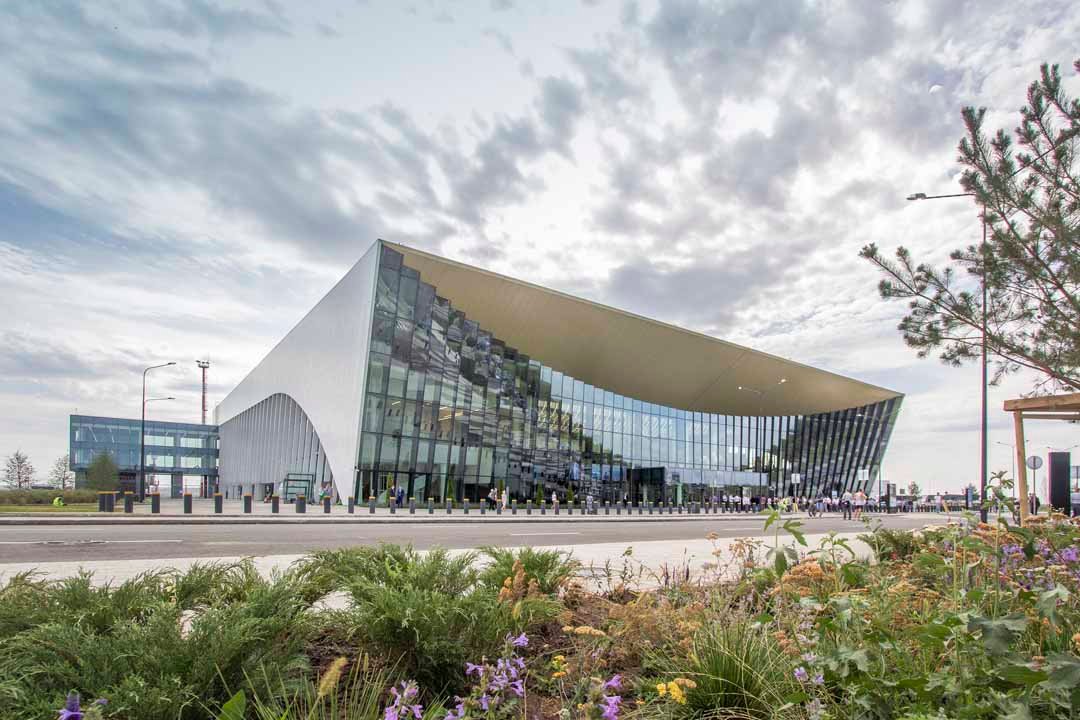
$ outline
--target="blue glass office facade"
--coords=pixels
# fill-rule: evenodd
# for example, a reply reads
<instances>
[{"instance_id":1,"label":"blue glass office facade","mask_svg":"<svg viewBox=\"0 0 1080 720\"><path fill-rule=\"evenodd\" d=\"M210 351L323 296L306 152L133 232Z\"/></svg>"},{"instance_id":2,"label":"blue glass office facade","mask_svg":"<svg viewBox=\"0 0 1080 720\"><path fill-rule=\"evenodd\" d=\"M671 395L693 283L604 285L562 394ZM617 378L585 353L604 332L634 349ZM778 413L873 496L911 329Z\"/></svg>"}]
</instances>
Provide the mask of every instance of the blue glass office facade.
<instances>
[{"instance_id":1,"label":"blue glass office facade","mask_svg":"<svg viewBox=\"0 0 1080 720\"><path fill-rule=\"evenodd\" d=\"M145 424L145 469L149 491L157 490L164 495L178 496L185 490L206 492L216 484L218 473L219 435L217 426L147 420ZM100 453L108 453L118 466L122 488L134 491L139 465L140 441L140 420L78 415L71 415L69 422L70 467L75 474L76 488L85 484L86 470L93 458Z\"/></svg>"},{"instance_id":2,"label":"blue glass office facade","mask_svg":"<svg viewBox=\"0 0 1080 720\"><path fill-rule=\"evenodd\" d=\"M864 487L875 478L902 400L897 397L858 407L813 415L763 417L706 413L648 403L583 382L513 348L468 318L389 246L380 248L354 496L383 496L389 487L403 487L410 496L477 500L498 486L517 499L590 494L602 500L689 502L724 495L814 495Z\"/></svg>"}]
</instances>

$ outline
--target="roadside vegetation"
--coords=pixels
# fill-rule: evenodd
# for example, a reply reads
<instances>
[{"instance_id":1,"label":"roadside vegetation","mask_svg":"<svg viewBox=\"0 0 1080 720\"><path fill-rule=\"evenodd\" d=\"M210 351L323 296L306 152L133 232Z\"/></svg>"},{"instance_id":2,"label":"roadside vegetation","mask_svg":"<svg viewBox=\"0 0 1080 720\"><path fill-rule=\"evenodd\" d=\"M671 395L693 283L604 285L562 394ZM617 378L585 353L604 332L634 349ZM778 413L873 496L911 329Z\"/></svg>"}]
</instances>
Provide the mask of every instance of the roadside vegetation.
<instances>
[{"instance_id":1,"label":"roadside vegetation","mask_svg":"<svg viewBox=\"0 0 1080 720\"><path fill-rule=\"evenodd\" d=\"M629 563L586 581L574 560L553 551L486 549L479 553L424 552L392 545L317 552L272 578L261 578L250 563L196 565L186 572L159 571L113 586L96 587L89 575L54 582L18 574L0 587L0 718L54 718L65 703L80 703L86 718L274 720L349 718L404 720L484 718L645 719L748 718L878 720L1080 718L1080 528L1065 519L1043 518L1027 527L978 524L974 518L912 533L868 527L861 539L877 559L861 558L846 538L830 535L816 548L804 546L799 522L769 516L767 540L737 541L697 578L675 566L652 576L643 591Z\"/></svg>"}]
</instances>

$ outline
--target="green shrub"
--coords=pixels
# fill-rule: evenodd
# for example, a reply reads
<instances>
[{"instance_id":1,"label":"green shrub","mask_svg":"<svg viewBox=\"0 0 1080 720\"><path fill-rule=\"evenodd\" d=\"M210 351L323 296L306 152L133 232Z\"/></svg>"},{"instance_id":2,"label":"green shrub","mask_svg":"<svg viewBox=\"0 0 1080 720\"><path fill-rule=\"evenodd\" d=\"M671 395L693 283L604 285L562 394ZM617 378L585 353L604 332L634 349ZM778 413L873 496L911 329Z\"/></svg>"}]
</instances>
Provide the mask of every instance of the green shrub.
<instances>
[{"instance_id":1,"label":"green shrub","mask_svg":"<svg viewBox=\"0 0 1080 720\"><path fill-rule=\"evenodd\" d=\"M260 668L270 668L281 678L298 678L308 666L303 652L305 606L293 584L287 580L263 581L248 568L199 566L190 575L166 571L142 575L118 585L94 586L90 574L47 583L28 575L12 577L0 592L0 717L53 717L69 691L76 690L86 697L108 698L108 715L131 720L177 718L184 720L208 717L205 704L220 702L245 684L247 676Z\"/></svg>"},{"instance_id":2,"label":"green shrub","mask_svg":"<svg viewBox=\"0 0 1080 720\"><path fill-rule=\"evenodd\" d=\"M580 569L580 563L570 558L569 554L554 550L539 550L527 547L513 550L489 546L480 549L480 553L490 561L479 574L481 584L499 591L507 577L513 577L515 561L520 561L525 575L525 581L536 580L539 591L547 595L553 595Z\"/></svg>"},{"instance_id":3,"label":"green shrub","mask_svg":"<svg viewBox=\"0 0 1080 720\"><path fill-rule=\"evenodd\" d=\"M82 489L57 490L53 489L43 490L13 490L0 490L0 505L49 505L58 496L63 497L65 504L88 503L97 503L97 491Z\"/></svg>"},{"instance_id":4,"label":"green shrub","mask_svg":"<svg viewBox=\"0 0 1080 720\"><path fill-rule=\"evenodd\" d=\"M475 662L499 649L507 633L523 631L532 624L552 619L561 606L546 598L525 598L510 602L499 602L498 589L480 582L473 552L454 556L440 547L421 554L410 547L386 545L319 552L293 570L309 597L343 588L350 597L351 634L374 652L395 664L402 677L415 678L426 691L463 690L465 662Z\"/></svg>"}]
</instances>

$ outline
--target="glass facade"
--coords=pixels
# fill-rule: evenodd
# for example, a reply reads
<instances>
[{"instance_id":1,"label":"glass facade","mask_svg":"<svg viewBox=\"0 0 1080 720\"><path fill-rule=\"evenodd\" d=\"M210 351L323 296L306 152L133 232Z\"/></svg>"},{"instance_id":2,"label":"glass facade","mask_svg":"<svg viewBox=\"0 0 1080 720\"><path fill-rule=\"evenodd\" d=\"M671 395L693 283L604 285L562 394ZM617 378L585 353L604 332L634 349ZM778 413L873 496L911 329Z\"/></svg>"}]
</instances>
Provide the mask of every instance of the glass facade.
<instances>
[{"instance_id":1,"label":"glass facade","mask_svg":"<svg viewBox=\"0 0 1080 720\"><path fill-rule=\"evenodd\" d=\"M195 475L206 477L212 485L217 479L219 446L218 427L213 425L177 423L146 420L145 425L145 470L148 477L164 475L172 476ZM85 483L85 472L94 457L103 452L109 454L118 466L122 489L134 489L135 479L139 469L140 442L139 438L140 420L90 416L72 415L69 421L70 468L75 474L76 487ZM171 485L178 486L180 480L178 476Z\"/></svg>"},{"instance_id":2,"label":"glass facade","mask_svg":"<svg viewBox=\"0 0 1080 720\"><path fill-rule=\"evenodd\" d=\"M510 347L453 307L391 248L381 246L354 495L385 497L386 489L399 486L416 498L480 500L492 487L505 489L511 498L521 500L591 494L601 500L640 502L691 502L726 495L815 495L866 486L876 475L901 399L811 416L753 417L700 412L648 403L583 382Z\"/></svg>"}]
</instances>

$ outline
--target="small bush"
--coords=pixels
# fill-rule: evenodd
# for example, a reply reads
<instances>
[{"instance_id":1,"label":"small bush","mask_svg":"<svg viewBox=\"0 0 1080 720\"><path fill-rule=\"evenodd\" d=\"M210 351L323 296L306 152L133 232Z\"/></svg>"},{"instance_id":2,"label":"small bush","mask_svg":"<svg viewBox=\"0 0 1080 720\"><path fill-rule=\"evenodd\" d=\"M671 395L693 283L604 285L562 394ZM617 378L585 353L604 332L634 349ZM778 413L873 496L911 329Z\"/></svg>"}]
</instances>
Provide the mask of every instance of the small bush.
<instances>
[{"instance_id":1,"label":"small bush","mask_svg":"<svg viewBox=\"0 0 1080 720\"><path fill-rule=\"evenodd\" d=\"M473 552L454 556L440 547L421 554L410 547L386 545L316 553L293 570L309 597L344 588L351 600L350 618L353 636L395 665L403 677L416 679L428 692L463 691L465 662L476 662L499 649L507 633L518 633L532 624L553 618L559 610L558 604L545 598L521 598L511 602L499 602L498 588L480 582Z\"/></svg>"},{"instance_id":2,"label":"small bush","mask_svg":"<svg viewBox=\"0 0 1080 720\"><path fill-rule=\"evenodd\" d=\"M481 554L490 560L478 577L485 586L499 590L506 579L514 575L515 562L520 561L527 582L534 580L540 592L550 596L556 594L560 589L580 568L580 563L574 560L566 553L554 550L538 550L530 548L511 550L488 546L480 549Z\"/></svg>"},{"instance_id":3,"label":"small bush","mask_svg":"<svg viewBox=\"0 0 1080 720\"><path fill-rule=\"evenodd\" d=\"M0 490L0 505L49 505L58 496L63 498L66 504L97 503L97 492L92 490L80 489L57 490L53 489L45 490Z\"/></svg>"},{"instance_id":4,"label":"small bush","mask_svg":"<svg viewBox=\"0 0 1080 720\"><path fill-rule=\"evenodd\" d=\"M730 717L767 719L785 717L781 708L800 690L793 676L791 664L763 629L746 622L738 622L724 627L718 623L702 629L693 639L691 651L686 660L675 657L669 661L669 672L674 676L688 678L695 686L686 690L686 703L675 706L677 715L696 718Z\"/></svg>"},{"instance_id":5,"label":"small bush","mask_svg":"<svg viewBox=\"0 0 1080 720\"><path fill-rule=\"evenodd\" d=\"M109 698L108 715L130 720L148 720L167 717L183 720L208 717L205 705L223 701L259 668L271 668L278 678L299 678L308 665L303 652L306 607L290 580L264 581L248 566L197 566L190 575L168 571L145 574L118 585L95 586L89 574L47 583L27 574L14 576L0 590L0 717L52 717L72 689L84 696Z\"/></svg>"}]
</instances>

